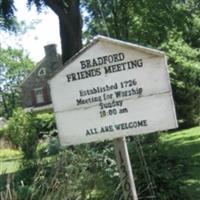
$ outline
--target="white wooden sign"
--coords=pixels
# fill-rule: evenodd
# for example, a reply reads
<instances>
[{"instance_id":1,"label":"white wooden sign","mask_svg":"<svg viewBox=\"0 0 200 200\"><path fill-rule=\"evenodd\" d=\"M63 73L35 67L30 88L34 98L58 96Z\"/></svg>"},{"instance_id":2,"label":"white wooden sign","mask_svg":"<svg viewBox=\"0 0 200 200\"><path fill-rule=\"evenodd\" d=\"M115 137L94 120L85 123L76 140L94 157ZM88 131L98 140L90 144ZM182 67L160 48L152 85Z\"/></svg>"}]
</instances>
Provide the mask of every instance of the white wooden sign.
<instances>
[{"instance_id":1,"label":"white wooden sign","mask_svg":"<svg viewBox=\"0 0 200 200\"><path fill-rule=\"evenodd\" d=\"M62 145L72 145L97 141L109 140L120 137L148 133L176 128L177 122L168 74L165 54L160 51L150 49L101 36L98 36L94 41L67 62L63 68L49 81L50 85L53 104L60 140Z\"/></svg>"}]
</instances>

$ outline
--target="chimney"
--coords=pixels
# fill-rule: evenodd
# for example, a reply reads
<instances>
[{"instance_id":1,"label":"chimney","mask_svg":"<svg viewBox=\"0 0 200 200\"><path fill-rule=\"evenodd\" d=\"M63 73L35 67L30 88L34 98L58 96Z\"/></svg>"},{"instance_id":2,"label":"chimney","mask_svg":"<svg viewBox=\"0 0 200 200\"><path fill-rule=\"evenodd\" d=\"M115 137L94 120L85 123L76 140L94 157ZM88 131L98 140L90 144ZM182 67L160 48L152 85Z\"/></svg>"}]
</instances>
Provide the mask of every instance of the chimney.
<instances>
[{"instance_id":1,"label":"chimney","mask_svg":"<svg viewBox=\"0 0 200 200\"><path fill-rule=\"evenodd\" d=\"M45 51L45 55L46 65L47 65L49 70L51 71L49 71L50 75L52 72L53 74L55 70L60 66L61 66L61 62L59 54L57 52L56 48L56 44L51 44L44 46Z\"/></svg>"},{"instance_id":2,"label":"chimney","mask_svg":"<svg viewBox=\"0 0 200 200\"><path fill-rule=\"evenodd\" d=\"M54 44L48 44L50 45L46 45L44 48L45 50L45 54L46 58L52 59L54 59L52 60L57 59L57 54L56 45Z\"/></svg>"}]
</instances>

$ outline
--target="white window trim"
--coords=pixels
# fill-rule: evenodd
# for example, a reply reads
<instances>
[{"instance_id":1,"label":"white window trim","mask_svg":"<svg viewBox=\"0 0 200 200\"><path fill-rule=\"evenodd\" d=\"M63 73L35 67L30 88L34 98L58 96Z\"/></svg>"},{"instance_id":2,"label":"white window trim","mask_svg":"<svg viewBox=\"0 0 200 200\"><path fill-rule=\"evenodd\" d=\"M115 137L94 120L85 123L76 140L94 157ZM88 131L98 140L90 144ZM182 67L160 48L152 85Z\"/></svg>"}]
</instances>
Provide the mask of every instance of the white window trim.
<instances>
[{"instance_id":1,"label":"white window trim","mask_svg":"<svg viewBox=\"0 0 200 200\"><path fill-rule=\"evenodd\" d=\"M43 90L43 87L39 87L41 88L34 88L34 92L36 104L41 104L45 102ZM41 91L41 95L39 95L38 96L37 91Z\"/></svg>"},{"instance_id":2,"label":"white window trim","mask_svg":"<svg viewBox=\"0 0 200 200\"><path fill-rule=\"evenodd\" d=\"M46 74L46 68L43 67L39 69L37 75L40 76L45 76ZM43 73L40 72L44 71L43 72Z\"/></svg>"}]
</instances>

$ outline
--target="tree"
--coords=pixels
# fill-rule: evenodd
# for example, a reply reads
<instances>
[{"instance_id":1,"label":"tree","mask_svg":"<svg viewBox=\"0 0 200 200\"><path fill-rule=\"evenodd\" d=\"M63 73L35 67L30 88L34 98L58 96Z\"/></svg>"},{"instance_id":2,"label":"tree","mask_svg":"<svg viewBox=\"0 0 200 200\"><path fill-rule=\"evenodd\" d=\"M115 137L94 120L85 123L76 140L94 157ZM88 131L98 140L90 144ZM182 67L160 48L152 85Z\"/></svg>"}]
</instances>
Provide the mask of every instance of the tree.
<instances>
[{"instance_id":1,"label":"tree","mask_svg":"<svg viewBox=\"0 0 200 200\"><path fill-rule=\"evenodd\" d=\"M123 40L134 42L145 45L150 45L154 47L159 47L161 43L167 39L172 31L176 32L180 32L180 31L185 33L191 31L192 22L195 16L199 15L199 3L193 0L189 1L167 0L169 1L161 0L157 1L153 0L144 1L130 0L110 0L112 1L100 0L102 1L83 0L83 4L86 8L90 16L86 16L85 20L87 27L86 33L90 35L101 34L106 35L108 30L111 37L117 38ZM194 22L197 24L197 20ZM105 26L107 26L107 31ZM197 28L194 30L197 31Z\"/></svg>"},{"instance_id":2,"label":"tree","mask_svg":"<svg viewBox=\"0 0 200 200\"><path fill-rule=\"evenodd\" d=\"M80 3L79 0L56 0L58 1L52 0L27 0L27 3L29 7L33 5L34 4L39 12L46 6L50 7L55 13L58 17L59 19L60 33L61 41L62 53L62 57L63 63L70 58L78 51L81 49L82 45L82 20L79 7ZM10 24L10 20L14 18L15 9L14 4L14 0L2 0L0 4L0 17L3 21L1 24L5 27L10 27L11 23ZM9 22L9 26L6 26L7 22L8 24Z\"/></svg>"},{"instance_id":3,"label":"tree","mask_svg":"<svg viewBox=\"0 0 200 200\"><path fill-rule=\"evenodd\" d=\"M200 54L198 49L191 48L191 46L186 43L182 38L177 38L171 37L167 42L162 44L162 48L166 50L169 60L169 65L171 72L171 80L176 107L178 117L180 126L185 128L194 126L199 124L200 120L200 74L200 63L199 58Z\"/></svg>"},{"instance_id":4,"label":"tree","mask_svg":"<svg viewBox=\"0 0 200 200\"><path fill-rule=\"evenodd\" d=\"M29 59L27 55L24 55L24 54L23 50L9 48L7 49L0 49L0 77L1 89L0 93L1 97L0 111L0 115L5 117L8 118L13 115L12 114L13 110L20 105L20 95L19 86L22 81L27 75L33 67L34 63Z\"/></svg>"},{"instance_id":5,"label":"tree","mask_svg":"<svg viewBox=\"0 0 200 200\"><path fill-rule=\"evenodd\" d=\"M0 1L0 27L1 29L5 29L6 31L6 29L13 30L15 29L16 21L16 17L15 19L14 14L15 8L12 0L5 0L7 1L3 0L5 1Z\"/></svg>"},{"instance_id":6,"label":"tree","mask_svg":"<svg viewBox=\"0 0 200 200\"><path fill-rule=\"evenodd\" d=\"M85 33L85 37L95 35L98 33L105 35L109 34L112 37L127 41L138 43L142 45L164 50L168 54L171 79L179 122L182 127L187 127L197 125L199 124L200 100L200 77L199 73L200 69L200 64L199 59L200 53L200 44L199 40L200 28L200 20L199 3L196 1L186 1L168 0L170 1L161 0L157 1L153 0L144 1L126 0L119 0L105 1L107 0L95 1L90 0L88 1L83 1L84 5L88 11L89 15L84 18L88 28Z\"/></svg>"},{"instance_id":7,"label":"tree","mask_svg":"<svg viewBox=\"0 0 200 200\"><path fill-rule=\"evenodd\" d=\"M44 1L57 15L59 19L60 32L62 51L62 57L63 63L70 58L78 51L82 48L82 20L79 8L79 0L64 0L60 1L48 0L44 0Z\"/></svg>"}]
</instances>

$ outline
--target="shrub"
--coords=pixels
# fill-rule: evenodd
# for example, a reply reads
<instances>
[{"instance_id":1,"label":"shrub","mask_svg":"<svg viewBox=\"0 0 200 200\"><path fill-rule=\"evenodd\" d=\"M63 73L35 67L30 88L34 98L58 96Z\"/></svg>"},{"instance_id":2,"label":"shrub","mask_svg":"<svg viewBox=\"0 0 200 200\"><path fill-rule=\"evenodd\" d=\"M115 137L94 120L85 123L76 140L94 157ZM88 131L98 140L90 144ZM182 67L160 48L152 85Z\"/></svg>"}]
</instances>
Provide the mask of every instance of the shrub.
<instances>
[{"instance_id":1,"label":"shrub","mask_svg":"<svg viewBox=\"0 0 200 200\"><path fill-rule=\"evenodd\" d=\"M38 141L38 137L36 125L36 121L34 116L30 113L26 113L21 109L16 109L18 110L14 111L13 116L9 119L8 124L8 135L13 144L14 144L18 147L20 147L24 154L24 158L28 159L29 158L33 158L35 154Z\"/></svg>"},{"instance_id":2,"label":"shrub","mask_svg":"<svg viewBox=\"0 0 200 200\"><path fill-rule=\"evenodd\" d=\"M2 137L6 137L7 136L6 127L2 127L1 129L0 127L0 139Z\"/></svg>"},{"instance_id":3,"label":"shrub","mask_svg":"<svg viewBox=\"0 0 200 200\"><path fill-rule=\"evenodd\" d=\"M39 114L35 117L36 123L36 127L38 131L40 139L41 138L43 138L51 136L56 136L57 134L57 132L55 120L53 115L48 113L42 113L44 114Z\"/></svg>"},{"instance_id":4,"label":"shrub","mask_svg":"<svg viewBox=\"0 0 200 200\"><path fill-rule=\"evenodd\" d=\"M46 141L42 141L41 144L38 145L37 151L40 157L50 156L58 154L61 148L59 141L57 137L49 137Z\"/></svg>"}]
</instances>

